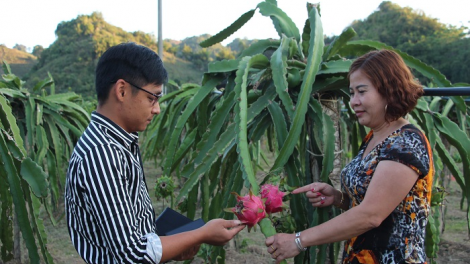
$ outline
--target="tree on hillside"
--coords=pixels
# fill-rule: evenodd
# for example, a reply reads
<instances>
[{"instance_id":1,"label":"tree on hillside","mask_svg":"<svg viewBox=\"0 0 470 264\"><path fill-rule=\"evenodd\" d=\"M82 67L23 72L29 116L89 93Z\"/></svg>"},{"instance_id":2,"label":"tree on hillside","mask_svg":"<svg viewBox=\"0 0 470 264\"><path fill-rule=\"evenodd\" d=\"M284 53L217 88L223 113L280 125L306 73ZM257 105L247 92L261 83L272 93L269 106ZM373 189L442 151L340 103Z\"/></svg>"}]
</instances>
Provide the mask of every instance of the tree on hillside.
<instances>
[{"instance_id":1,"label":"tree on hillside","mask_svg":"<svg viewBox=\"0 0 470 264\"><path fill-rule=\"evenodd\" d=\"M189 46L192 50L194 54L196 54L202 50L204 49L200 46L200 43L212 36L208 34L202 34L204 35L190 37L183 39L179 45L180 47L185 48L185 46ZM226 54L225 58L226 57L231 57L230 53L234 58L236 54L234 54L232 50L228 47L223 46L223 45L219 43L210 47L206 48L209 53L211 59L214 60L218 60L220 56L219 55L222 51L222 54Z\"/></svg>"},{"instance_id":2,"label":"tree on hillside","mask_svg":"<svg viewBox=\"0 0 470 264\"><path fill-rule=\"evenodd\" d=\"M193 54L192 57L192 59L190 60L194 65L198 67L198 69L202 71L206 71L207 69L207 64L213 60L211 57L210 51L206 49L203 49L198 52Z\"/></svg>"},{"instance_id":3,"label":"tree on hillside","mask_svg":"<svg viewBox=\"0 0 470 264\"><path fill-rule=\"evenodd\" d=\"M446 46L441 47L439 66L440 70L451 80L463 82L470 83L470 38L464 38L453 42Z\"/></svg>"},{"instance_id":4,"label":"tree on hillside","mask_svg":"<svg viewBox=\"0 0 470 264\"><path fill-rule=\"evenodd\" d=\"M16 49L10 49L4 45L0 45L0 63L4 61L8 63L17 76L24 77L31 69L37 62L37 57L27 52ZM5 73L0 66L0 75Z\"/></svg>"},{"instance_id":5,"label":"tree on hillside","mask_svg":"<svg viewBox=\"0 0 470 264\"><path fill-rule=\"evenodd\" d=\"M180 55L183 59L190 60L192 57L193 51L191 47L189 45L183 44L183 49L182 47Z\"/></svg>"},{"instance_id":6,"label":"tree on hillside","mask_svg":"<svg viewBox=\"0 0 470 264\"><path fill-rule=\"evenodd\" d=\"M132 41L146 46L152 49L157 50L156 42L152 36L139 31L131 33L125 31L118 27L108 24L103 18L102 13L95 12L90 15L81 15L70 21L61 22L57 27L56 31L57 39L51 46L43 51L37 64L27 78L28 81L35 82L43 79L50 72L54 77L56 85L58 91L66 91L71 90L84 96L89 98L94 95L94 70L96 61L104 51L110 47L120 43Z\"/></svg>"},{"instance_id":7,"label":"tree on hillside","mask_svg":"<svg viewBox=\"0 0 470 264\"><path fill-rule=\"evenodd\" d=\"M453 82L470 82L470 72L459 67L463 65L468 65L470 61L466 58L470 57L469 50L462 45L469 42L465 40L467 27L458 27L442 24L437 19L426 16L422 11L417 11L407 7L402 7L389 1L384 1L379 6L378 10L373 13L363 20L356 20L351 24L357 33L356 39L362 39L377 40L414 56L440 70ZM459 73L455 74L452 70L458 68Z\"/></svg>"},{"instance_id":8,"label":"tree on hillside","mask_svg":"<svg viewBox=\"0 0 470 264\"><path fill-rule=\"evenodd\" d=\"M408 42L414 44L426 41L429 38L444 38L450 40L457 40L465 35L464 28L448 27L441 23L437 19L426 16L423 12L414 10L409 7L402 7L389 1L384 1L379 5L379 9L370 15L364 20L357 20L352 23L352 27L356 30L359 39L371 39L380 41L399 49Z\"/></svg>"},{"instance_id":9,"label":"tree on hillside","mask_svg":"<svg viewBox=\"0 0 470 264\"><path fill-rule=\"evenodd\" d=\"M171 44L170 40L167 39L163 41L163 47L164 51L172 54L175 55L178 50L178 47L176 45L172 45L172 42Z\"/></svg>"},{"instance_id":10,"label":"tree on hillside","mask_svg":"<svg viewBox=\"0 0 470 264\"><path fill-rule=\"evenodd\" d=\"M218 44L208 48L201 48L200 43L211 36L207 34L203 34L203 35L186 38L182 41L178 41L167 39L163 42L164 47L164 51L172 54L181 59L186 60L192 63L197 70L202 71L206 71L208 63L216 60L233 59L239 53L232 51L231 47L226 47L220 44ZM243 48L245 48L250 44L254 42L253 40L245 40Z\"/></svg>"},{"instance_id":11,"label":"tree on hillside","mask_svg":"<svg viewBox=\"0 0 470 264\"><path fill-rule=\"evenodd\" d=\"M157 52L158 47L154 36L140 31L130 33L107 23L100 12L95 12L90 15L81 15L72 20L59 23L55 31L57 39L49 48L43 49L39 46L35 47L34 53L40 55L38 62L28 75L24 77L27 82L38 82L46 77L49 72L53 76L58 91L72 91L82 95L86 99L94 98L94 68L97 60L104 51L110 47L123 42L133 42L144 45ZM234 54L231 49L219 44L204 50L198 44L211 36L206 34L187 38L182 41L164 40L164 51L175 55L167 57L169 61L165 61L166 54L161 54L171 76L175 82L186 82L199 83L201 73L207 70L207 64L214 60L233 58Z\"/></svg>"},{"instance_id":12,"label":"tree on hillside","mask_svg":"<svg viewBox=\"0 0 470 264\"><path fill-rule=\"evenodd\" d=\"M72 20L59 23L56 30L57 40L48 48L43 51L36 66L25 78L28 82L37 82L45 78L50 72L53 77L58 91L72 91L82 95L86 99L94 98L94 70L97 60L106 49L123 42L133 42L144 45L155 51L159 50L154 36L141 31L127 32L106 22L101 13L96 12L89 15L81 15ZM164 40L165 50L173 55L161 54L170 75L177 82L186 82L199 83L201 74L207 67L207 63L216 57L215 54L226 47L221 46L213 49L202 50L197 43L210 36L191 37L185 41ZM180 56L185 44L191 51L184 56Z\"/></svg>"},{"instance_id":13,"label":"tree on hillside","mask_svg":"<svg viewBox=\"0 0 470 264\"><path fill-rule=\"evenodd\" d=\"M14 49L16 49L20 51L27 52L27 47L24 45L20 44L16 44L13 48Z\"/></svg>"},{"instance_id":14,"label":"tree on hillside","mask_svg":"<svg viewBox=\"0 0 470 264\"><path fill-rule=\"evenodd\" d=\"M39 58L44 50L43 46L39 45L35 45L37 46L34 46L32 53L35 56Z\"/></svg>"},{"instance_id":15,"label":"tree on hillside","mask_svg":"<svg viewBox=\"0 0 470 264\"><path fill-rule=\"evenodd\" d=\"M253 44L257 42L257 40L249 40L245 38L243 39L237 38L227 45L228 49L229 48L235 53L235 57L236 57L247 48Z\"/></svg>"},{"instance_id":16,"label":"tree on hillside","mask_svg":"<svg viewBox=\"0 0 470 264\"><path fill-rule=\"evenodd\" d=\"M216 58L219 60L226 60L235 59L235 57L233 53L230 49L223 49L216 54Z\"/></svg>"}]
</instances>

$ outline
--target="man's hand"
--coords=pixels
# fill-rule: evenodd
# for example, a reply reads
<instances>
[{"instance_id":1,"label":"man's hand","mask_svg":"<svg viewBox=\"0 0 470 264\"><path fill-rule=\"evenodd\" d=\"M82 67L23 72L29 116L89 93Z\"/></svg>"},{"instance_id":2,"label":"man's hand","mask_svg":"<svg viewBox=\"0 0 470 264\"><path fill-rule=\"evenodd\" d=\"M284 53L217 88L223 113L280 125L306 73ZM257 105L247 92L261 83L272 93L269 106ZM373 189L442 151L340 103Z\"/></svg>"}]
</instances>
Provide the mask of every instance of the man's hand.
<instances>
[{"instance_id":1,"label":"man's hand","mask_svg":"<svg viewBox=\"0 0 470 264\"><path fill-rule=\"evenodd\" d=\"M204 235L204 243L218 246L226 244L230 240L239 232L246 226L242 225L240 221L238 220L213 219L200 228Z\"/></svg>"},{"instance_id":2,"label":"man's hand","mask_svg":"<svg viewBox=\"0 0 470 264\"><path fill-rule=\"evenodd\" d=\"M226 244L230 240L245 227L239 220L235 220L213 219L200 228L193 230L169 236L160 236L163 250L161 262L167 261L171 259L178 260L182 260L189 259L195 256L201 244L204 243L217 246Z\"/></svg>"}]
</instances>

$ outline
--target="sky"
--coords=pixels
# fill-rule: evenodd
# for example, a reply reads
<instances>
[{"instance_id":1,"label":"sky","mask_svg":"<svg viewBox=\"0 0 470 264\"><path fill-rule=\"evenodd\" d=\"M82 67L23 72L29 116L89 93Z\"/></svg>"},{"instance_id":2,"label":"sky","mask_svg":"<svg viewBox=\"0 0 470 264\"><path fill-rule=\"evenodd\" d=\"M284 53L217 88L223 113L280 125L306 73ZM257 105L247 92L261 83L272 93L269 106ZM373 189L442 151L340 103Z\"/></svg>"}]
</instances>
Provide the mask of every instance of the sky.
<instances>
[{"instance_id":1,"label":"sky","mask_svg":"<svg viewBox=\"0 0 470 264\"><path fill-rule=\"evenodd\" d=\"M101 12L106 22L130 32L139 31L152 34L158 38L158 0L79 0L75 1L61 0L0 0L0 43L12 49L15 44L25 45L30 51L36 45L40 45L46 48L56 40L55 31L58 24L63 21L70 21L81 15L89 15L96 11ZM254 8L263 0L162 0L162 39L182 40L188 37L197 36L204 34L214 35L228 26L246 12ZM309 2L313 3L320 2L324 34L328 36L337 35L355 20L363 20L377 9L382 0L322 0ZM469 0L451 0L441 1L419 0L390 0L402 7L409 7L420 11L444 24L470 27ZM233 35L221 43L226 45L236 38L261 39L278 37L270 18L262 16L257 10L252 19ZM278 5L294 22L301 33L307 16L306 6L307 0L277 0Z\"/></svg>"}]
</instances>

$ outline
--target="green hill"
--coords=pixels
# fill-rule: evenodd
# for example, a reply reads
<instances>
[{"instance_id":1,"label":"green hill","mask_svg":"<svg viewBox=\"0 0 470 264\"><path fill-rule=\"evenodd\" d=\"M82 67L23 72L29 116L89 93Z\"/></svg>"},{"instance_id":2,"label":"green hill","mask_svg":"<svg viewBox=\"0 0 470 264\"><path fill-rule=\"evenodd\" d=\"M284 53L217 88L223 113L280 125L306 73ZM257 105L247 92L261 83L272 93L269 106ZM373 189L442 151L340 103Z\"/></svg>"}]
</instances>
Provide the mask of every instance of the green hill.
<instances>
[{"instance_id":1,"label":"green hill","mask_svg":"<svg viewBox=\"0 0 470 264\"><path fill-rule=\"evenodd\" d=\"M3 61L6 61L10 66L13 73L20 77L24 77L31 69L37 62L37 57L29 53L15 49L10 49L3 45L0 45L0 61L3 65ZM0 68L0 74L4 74L2 66Z\"/></svg>"},{"instance_id":2,"label":"green hill","mask_svg":"<svg viewBox=\"0 0 470 264\"><path fill-rule=\"evenodd\" d=\"M407 53L434 67L443 73L451 82L456 83L463 82L470 83L470 42L468 28L451 26L440 23L437 19L429 17L421 11L416 11L408 7L402 7L389 1L384 1L379 6L378 10L374 12L365 19L354 21L351 26L357 31L357 39L362 39L377 40Z\"/></svg>"},{"instance_id":3,"label":"green hill","mask_svg":"<svg viewBox=\"0 0 470 264\"><path fill-rule=\"evenodd\" d=\"M96 12L90 15L82 15L73 20L59 23L55 32L57 39L49 48L43 50L37 63L26 77L27 81L34 83L47 77L49 71L55 80L57 91L73 91L87 98L94 98L94 72L97 61L101 54L110 47L123 42L135 42L146 46L157 52L158 48L157 43L153 36L140 32L127 32L106 22L100 13ZM201 83L203 73L207 68L207 64L214 60L234 58L236 53L241 52L240 48L234 52L229 48L219 44L206 49L202 48L197 44L211 35L204 35L187 38L181 41L164 40L163 62L169 74L170 79L179 84L188 83Z\"/></svg>"},{"instance_id":4,"label":"green hill","mask_svg":"<svg viewBox=\"0 0 470 264\"><path fill-rule=\"evenodd\" d=\"M46 77L48 72L52 75L55 81L57 91L63 91L70 90L82 95L86 98L94 97L94 71L98 59L104 51L110 47L123 42L135 42L146 46L156 51L158 50L157 44L151 35L140 32L127 32L104 21L100 13L94 13L90 15L82 15L70 21L62 22L58 25L56 30L57 40L48 48L43 51L39 60L27 77L27 81L34 83ZM164 61L169 71L170 77L175 77L180 78L182 82L196 81L202 73L194 69L191 64L180 59L175 58L170 54L163 54Z\"/></svg>"}]
</instances>

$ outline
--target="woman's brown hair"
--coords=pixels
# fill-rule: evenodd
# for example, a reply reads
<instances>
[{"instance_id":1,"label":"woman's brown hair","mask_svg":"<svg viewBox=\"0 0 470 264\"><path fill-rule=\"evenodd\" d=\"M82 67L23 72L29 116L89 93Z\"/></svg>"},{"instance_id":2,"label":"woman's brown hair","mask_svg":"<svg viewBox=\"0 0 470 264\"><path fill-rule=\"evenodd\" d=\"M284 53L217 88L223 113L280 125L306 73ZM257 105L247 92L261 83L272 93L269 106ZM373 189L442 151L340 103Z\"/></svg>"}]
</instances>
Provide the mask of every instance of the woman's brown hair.
<instances>
[{"instance_id":1,"label":"woman's brown hair","mask_svg":"<svg viewBox=\"0 0 470 264\"><path fill-rule=\"evenodd\" d=\"M423 88L415 78L408 67L400 56L396 52L388 50L374 50L356 59L351 66L348 75L348 80L353 72L360 70L372 83L378 91L387 101L387 107L385 117L385 121L390 122L396 120L413 110L417 103L417 100L422 96L424 92Z\"/></svg>"}]
</instances>

